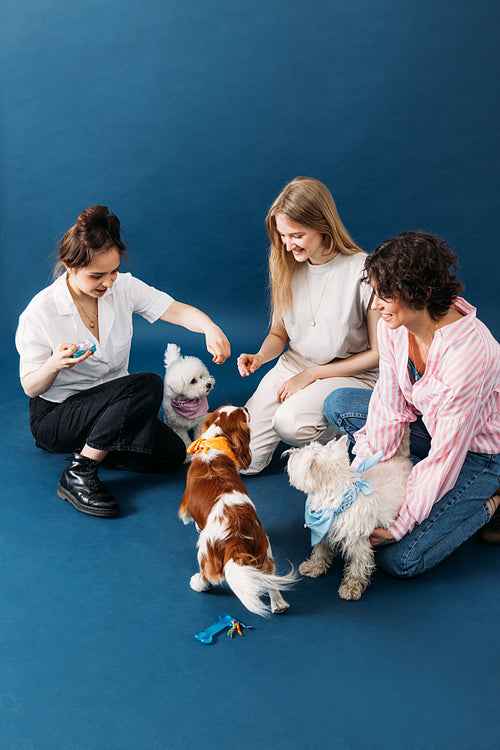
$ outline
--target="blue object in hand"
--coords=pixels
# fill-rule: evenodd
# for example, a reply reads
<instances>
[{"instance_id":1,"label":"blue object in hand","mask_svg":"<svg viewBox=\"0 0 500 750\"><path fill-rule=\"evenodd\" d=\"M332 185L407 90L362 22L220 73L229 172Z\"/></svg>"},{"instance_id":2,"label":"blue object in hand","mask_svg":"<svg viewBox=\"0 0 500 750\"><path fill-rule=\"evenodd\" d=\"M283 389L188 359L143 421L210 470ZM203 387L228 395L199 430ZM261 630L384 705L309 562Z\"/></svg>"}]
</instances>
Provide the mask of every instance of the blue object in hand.
<instances>
[{"instance_id":1,"label":"blue object in hand","mask_svg":"<svg viewBox=\"0 0 500 750\"><path fill-rule=\"evenodd\" d=\"M76 346L77 347L74 353L72 354L72 358L78 358L84 354L88 351L95 352L96 350L96 345L92 340L88 339L78 343Z\"/></svg>"}]
</instances>

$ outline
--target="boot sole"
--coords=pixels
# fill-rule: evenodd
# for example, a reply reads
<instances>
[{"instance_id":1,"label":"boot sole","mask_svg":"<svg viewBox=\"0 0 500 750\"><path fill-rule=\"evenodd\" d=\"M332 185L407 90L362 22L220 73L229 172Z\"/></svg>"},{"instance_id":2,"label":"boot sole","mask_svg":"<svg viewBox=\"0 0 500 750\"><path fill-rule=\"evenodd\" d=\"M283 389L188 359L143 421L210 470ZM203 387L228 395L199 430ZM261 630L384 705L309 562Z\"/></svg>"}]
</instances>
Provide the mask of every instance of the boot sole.
<instances>
[{"instance_id":1,"label":"boot sole","mask_svg":"<svg viewBox=\"0 0 500 750\"><path fill-rule=\"evenodd\" d=\"M89 515L100 517L111 518L116 517L120 514L120 510L111 510L89 508L83 505L60 484L58 484L57 490L57 494L60 498L69 502L79 511Z\"/></svg>"}]
</instances>

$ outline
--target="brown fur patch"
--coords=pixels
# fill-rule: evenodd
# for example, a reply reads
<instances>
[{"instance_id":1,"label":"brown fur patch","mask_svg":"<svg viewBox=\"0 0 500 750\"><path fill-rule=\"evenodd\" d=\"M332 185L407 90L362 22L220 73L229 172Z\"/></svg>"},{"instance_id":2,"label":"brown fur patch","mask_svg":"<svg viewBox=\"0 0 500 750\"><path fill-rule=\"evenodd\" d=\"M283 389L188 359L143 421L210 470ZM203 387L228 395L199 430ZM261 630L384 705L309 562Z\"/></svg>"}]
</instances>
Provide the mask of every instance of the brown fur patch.
<instances>
[{"instance_id":1,"label":"brown fur patch","mask_svg":"<svg viewBox=\"0 0 500 750\"><path fill-rule=\"evenodd\" d=\"M205 528L210 512L223 494L240 493L248 498L248 503L224 504L224 521L227 531L223 540L208 540L206 551L199 558L200 571L206 582L216 584L224 580L224 567L230 559L238 564L250 566L267 573L274 574L275 568L274 560L269 554L269 540L251 502L234 461L226 454L216 452L212 455L194 456L188 470L186 487L178 514L184 520L192 518L201 531ZM202 436L215 421L228 440L241 468L246 468L250 463L250 430L245 409L239 408L228 413L218 410L207 415L201 430Z\"/></svg>"}]
</instances>

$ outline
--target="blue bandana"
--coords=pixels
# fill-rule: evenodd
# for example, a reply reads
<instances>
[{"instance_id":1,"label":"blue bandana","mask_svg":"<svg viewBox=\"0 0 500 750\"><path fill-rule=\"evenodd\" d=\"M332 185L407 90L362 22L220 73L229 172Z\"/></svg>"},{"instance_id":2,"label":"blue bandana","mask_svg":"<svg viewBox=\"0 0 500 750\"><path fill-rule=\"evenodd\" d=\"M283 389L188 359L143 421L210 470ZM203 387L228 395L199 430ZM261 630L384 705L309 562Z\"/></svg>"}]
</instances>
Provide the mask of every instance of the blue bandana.
<instances>
[{"instance_id":1,"label":"blue bandana","mask_svg":"<svg viewBox=\"0 0 500 750\"><path fill-rule=\"evenodd\" d=\"M369 481L360 478L363 473L374 466L382 459L383 451L379 451L374 455L369 457L361 461L360 466L354 471L358 478L353 481L350 488L344 494L343 499L340 505L337 509L328 508L324 510L316 511L311 509L311 500L307 498L305 506L305 526L311 529L311 545L313 546L319 543L323 538L329 529L335 517L340 514L351 506L357 497L360 491L365 495L369 495L373 492L373 488Z\"/></svg>"}]
</instances>

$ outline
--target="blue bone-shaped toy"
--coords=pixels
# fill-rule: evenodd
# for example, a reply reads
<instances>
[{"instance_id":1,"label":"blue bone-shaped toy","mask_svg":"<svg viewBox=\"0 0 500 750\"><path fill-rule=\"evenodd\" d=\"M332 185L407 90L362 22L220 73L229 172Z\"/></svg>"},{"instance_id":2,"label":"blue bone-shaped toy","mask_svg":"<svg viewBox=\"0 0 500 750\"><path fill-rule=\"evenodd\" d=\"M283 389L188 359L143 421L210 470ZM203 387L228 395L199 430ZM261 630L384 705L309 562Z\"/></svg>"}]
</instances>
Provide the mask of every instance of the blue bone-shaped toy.
<instances>
[{"instance_id":1,"label":"blue bone-shaped toy","mask_svg":"<svg viewBox=\"0 0 500 750\"><path fill-rule=\"evenodd\" d=\"M215 635L227 628L230 628L228 635L233 636L235 628L239 634L242 635L241 628L250 629L251 628L236 620L228 614L219 615L218 621L204 630L196 632L194 636L196 639L205 644L211 644Z\"/></svg>"}]
</instances>

